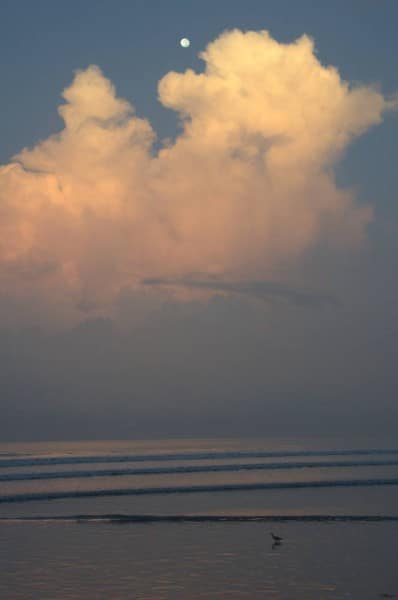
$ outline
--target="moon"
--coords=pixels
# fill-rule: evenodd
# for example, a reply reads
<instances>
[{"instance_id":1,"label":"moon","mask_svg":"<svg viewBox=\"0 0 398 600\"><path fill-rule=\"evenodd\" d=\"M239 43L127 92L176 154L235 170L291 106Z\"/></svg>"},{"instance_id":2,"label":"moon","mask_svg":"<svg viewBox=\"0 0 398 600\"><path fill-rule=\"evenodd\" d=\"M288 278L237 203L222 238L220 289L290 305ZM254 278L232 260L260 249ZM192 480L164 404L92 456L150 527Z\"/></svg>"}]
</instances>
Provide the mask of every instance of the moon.
<instances>
[{"instance_id":1,"label":"moon","mask_svg":"<svg viewBox=\"0 0 398 600\"><path fill-rule=\"evenodd\" d=\"M186 48L188 48L190 45L190 40L187 38L185 37L181 39L180 42L181 47Z\"/></svg>"}]
</instances>

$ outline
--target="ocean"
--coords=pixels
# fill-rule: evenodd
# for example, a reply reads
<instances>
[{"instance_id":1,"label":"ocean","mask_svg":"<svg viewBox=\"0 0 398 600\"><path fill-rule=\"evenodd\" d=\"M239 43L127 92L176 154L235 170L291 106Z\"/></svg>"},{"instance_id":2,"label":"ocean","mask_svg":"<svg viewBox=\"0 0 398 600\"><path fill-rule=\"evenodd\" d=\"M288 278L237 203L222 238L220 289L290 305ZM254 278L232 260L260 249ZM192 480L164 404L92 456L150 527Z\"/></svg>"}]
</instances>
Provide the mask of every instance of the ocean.
<instances>
[{"instance_id":1,"label":"ocean","mask_svg":"<svg viewBox=\"0 0 398 600\"><path fill-rule=\"evenodd\" d=\"M107 441L0 444L0 598L6 600L126 599L141 600L187 600L201 598L308 600L398 598L398 448L392 440L305 438ZM283 539L275 542L271 534Z\"/></svg>"}]
</instances>

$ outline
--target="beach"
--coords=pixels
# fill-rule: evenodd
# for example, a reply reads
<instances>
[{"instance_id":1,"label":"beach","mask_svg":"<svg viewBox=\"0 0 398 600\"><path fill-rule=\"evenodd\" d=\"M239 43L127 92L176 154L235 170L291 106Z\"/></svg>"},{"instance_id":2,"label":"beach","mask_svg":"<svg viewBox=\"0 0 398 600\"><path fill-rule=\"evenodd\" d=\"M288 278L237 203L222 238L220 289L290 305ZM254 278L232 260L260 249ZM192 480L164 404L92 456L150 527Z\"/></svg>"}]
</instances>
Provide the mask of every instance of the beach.
<instances>
[{"instance_id":1,"label":"beach","mask_svg":"<svg viewBox=\"0 0 398 600\"><path fill-rule=\"evenodd\" d=\"M395 567L398 535L398 485L394 482L398 473L396 448L370 440L350 448L329 440L237 440L151 440L136 442L99 442L17 445L2 445L0 460L0 508L1 552L0 596L9 599L81 599L85 598L157 600L200 598L266 598L304 600L356 598L366 600L398 592L398 579ZM271 532L283 539L274 543Z\"/></svg>"}]
</instances>

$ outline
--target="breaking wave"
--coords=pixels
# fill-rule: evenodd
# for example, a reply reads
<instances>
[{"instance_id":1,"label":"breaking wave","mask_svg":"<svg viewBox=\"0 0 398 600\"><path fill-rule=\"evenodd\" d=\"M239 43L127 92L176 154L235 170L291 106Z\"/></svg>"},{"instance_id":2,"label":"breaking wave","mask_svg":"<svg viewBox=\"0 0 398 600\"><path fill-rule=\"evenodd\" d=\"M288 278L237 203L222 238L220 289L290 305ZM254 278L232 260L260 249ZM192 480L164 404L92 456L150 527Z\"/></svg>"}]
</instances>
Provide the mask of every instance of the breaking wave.
<instances>
[{"instance_id":1,"label":"breaking wave","mask_svg":"<svg viewBox=\"0 0 398 600\"><path fill-rule=\"evenodd\" d=\"M398 459L378 460L372 460L352 461L348 460L340 461L310 461L266 463L246 463L169 466L134 468L111 468L91 470L81 470L42 472L35 471L29 472L16 472L0 474L0 482L43 480L85 478L112 477L177 474L252 471L327 468L346 468L388 466L398 465Z\"/></svg>"},{"instance_id":2,"label":"breaking wave","mask_svg":"<svg viewBox=\"0 0 398 600\"><path fill-rule=\"evenodd\" d=\"M81 456L47 456L0 459L0 468L35 466L62 465L136 462L160 462L176 460L181 461L250 458L278 458L311 457L356 456L389 455L398 454L398 449L375 449L314 450L280 451L249 451L205 452L138 454L116 454Z\"/></svg>"},{"instance_id":3,"label":"breaking wave","mask_svg":"<svg viewBox=\"0 0 398 600\"><path fill-rule=\"evenodd\" d=\"M49 492L39 492L15 494L0 495L0 503L21 502L78 498L89 498L111 496L158 495L175 494L214 493L265 490L285 490L289 489L353 487L398 486L398 478L380 478L378 479L346 479L306 481L267 482L200 485L188 485L160 487L140 487L116 489L77 490Z\"/></svg>"},{"instance_id":4,"label":"breaking wave","mask_svg":"<svg viewBox=\"0 0 398 600\"><path fill-rule=\"evenodd\" d=\"M197 522L201 523L206 522L210 523L229 522L346 522L371 522L398 521L398 516L388 515L341 515L319 514L291 515L233 515L229 514L221 515L220 514L200 515L181 514L175 515L140 514L77 514L75 515L63 515L15 517L0 517L0 524L9 522L13 523L36 522L75 522L79 523L100 522L120 524L161 522L172 523Z\"/></svg>"}]
</instances>

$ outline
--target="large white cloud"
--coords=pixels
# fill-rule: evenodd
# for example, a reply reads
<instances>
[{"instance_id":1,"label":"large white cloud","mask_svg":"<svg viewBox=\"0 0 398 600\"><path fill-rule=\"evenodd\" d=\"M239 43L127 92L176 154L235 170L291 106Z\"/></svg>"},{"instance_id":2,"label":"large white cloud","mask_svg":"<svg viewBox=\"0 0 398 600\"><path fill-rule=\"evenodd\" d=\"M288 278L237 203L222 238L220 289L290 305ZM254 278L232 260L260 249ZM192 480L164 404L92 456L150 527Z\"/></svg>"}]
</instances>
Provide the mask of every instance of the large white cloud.
<instances>
[{"instance_id":1,"label":"large white cloud","mask_svg":"<svg viewBox=\"0 0 398 600\"><path fill-rule=\"evenodd\" d=\"M95 65L79 72L63 94L65 102L58 110L65 123L64 130L31 148L23 150L8 164L0 167L0 278L3 302L41 307L42 313L77 317L81 308L107 311L124 287L139 286L142 279L182 280L194 273L236 281L274 277L280 268L294 265L323 240L331 247L350 247L361 242L372 215L371 208L357 205L351 192L337 188L333 175L333 166L352 139L381 121L383 112L397 106L372 87L352 87L341 79L336 68L322 66L315 55L312 40L305 35L291 44L280 44L266 32L242 32L237 30L225 33L209 45L202 56L206 64L204 72L168 73L159 83L160 102L181 114L182 130L178 138L155 154L151 151L155 135L148 121L138 118L129 102L119 99L112 84Z\"/></svg>"}]
</instances>

